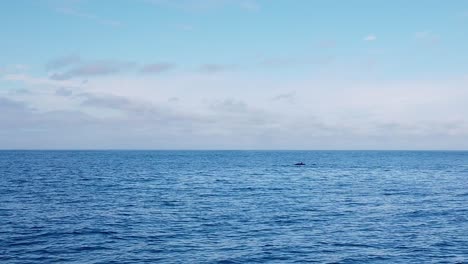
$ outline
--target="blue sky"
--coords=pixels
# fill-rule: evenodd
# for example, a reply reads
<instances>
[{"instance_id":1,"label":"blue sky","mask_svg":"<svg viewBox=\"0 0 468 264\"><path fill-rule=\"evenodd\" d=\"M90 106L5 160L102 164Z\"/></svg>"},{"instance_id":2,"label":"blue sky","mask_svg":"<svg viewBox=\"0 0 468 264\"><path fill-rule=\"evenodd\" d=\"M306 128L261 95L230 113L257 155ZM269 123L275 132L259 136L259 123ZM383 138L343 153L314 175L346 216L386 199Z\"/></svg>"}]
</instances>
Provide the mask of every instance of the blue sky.
<instances>
[{"instance_id":1,"label":"blue sky","mask_svg":"<svg viewBox=\"0 0 468 264\"><path fill-rule=\"evenodd\" d=\"M0 1L0 24L2 39L0 46L0 148L71 148L298 149L467 149L468 141L468 3L464 1L395 1L177 0L126 0L110 1L88 0L47 0L33 1Z\"/></svg>"}]
</instances>

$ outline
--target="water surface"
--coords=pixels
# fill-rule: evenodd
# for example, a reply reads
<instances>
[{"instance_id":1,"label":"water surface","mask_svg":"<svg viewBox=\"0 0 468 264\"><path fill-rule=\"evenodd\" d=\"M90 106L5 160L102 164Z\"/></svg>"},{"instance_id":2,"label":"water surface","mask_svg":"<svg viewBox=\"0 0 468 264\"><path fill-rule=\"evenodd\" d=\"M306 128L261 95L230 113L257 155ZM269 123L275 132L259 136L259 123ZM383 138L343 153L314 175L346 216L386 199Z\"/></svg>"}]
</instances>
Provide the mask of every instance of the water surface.
<instances>
[{"instance_id":1,"label":"water surface","mask_svg":"<svg viewBox=\"0 0 468 264\"><path fill-rule=\"evenodd\" d=\"M468 152L286 151L0 151L0 263L291 263L468 263ZM302 160L307 166L291 165Z\"/></svg>"}]
</instances>

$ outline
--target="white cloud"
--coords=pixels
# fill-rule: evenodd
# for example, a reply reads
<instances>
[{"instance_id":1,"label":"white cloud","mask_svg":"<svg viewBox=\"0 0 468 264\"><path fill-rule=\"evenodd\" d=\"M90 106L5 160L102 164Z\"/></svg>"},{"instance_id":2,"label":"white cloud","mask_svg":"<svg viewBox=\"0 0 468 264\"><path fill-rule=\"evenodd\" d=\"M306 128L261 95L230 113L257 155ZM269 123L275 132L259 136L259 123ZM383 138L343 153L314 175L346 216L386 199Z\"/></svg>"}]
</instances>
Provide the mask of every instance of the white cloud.
<instances>
[{"instance_id":1,"label":"white cloud","mask_svg":"<svg viewBox=\"0 0 468 264\"><path fill-rule=\"evenodd\" d=\"M368 35L362 39L365 41L373 41L377 40L377 37L375 35L371 34Z\"/></svg>"},{"instance_id":2,"label":"white cloud","mask_svg":"<svg viewBox=\"0 0 468 264\"><path fill-rule=\"evenodd\" d=\"M91 81L85 85L71 81L58 81L31 77L27 75L9 76L8 80L22 83L35 92L51 87L50 92L37 95L3 94L11 102L3 104L18 108L18 103L35 110L15 111L17 123L11 118L3 124L14 124L6 130L21 141L31 137L49 142L55 137L62 147L72 147L81 142L81 146L109 147L154 148L310 148L459 148L467 147L468 138L467 79L447 81L420 81L384 82L340 80L336 76L299 80L270 79L263 76L244 72L220 73L215 75L181 72L177 72L172 75L143 75L127 76L115 75ZM23 137L22 131L35 129L37 122L43 122L40 128L49 133L30 133ZM76 130L62 128L65 124L79 126ZM79 138L77 134L82 133L84 128L87 132L87 138ZM118 143L111 140L124 140L125 144ZM282 103L294 100L294 104ZM433 144L443 138L442 143Z\"/></svg>"}]
</instances>

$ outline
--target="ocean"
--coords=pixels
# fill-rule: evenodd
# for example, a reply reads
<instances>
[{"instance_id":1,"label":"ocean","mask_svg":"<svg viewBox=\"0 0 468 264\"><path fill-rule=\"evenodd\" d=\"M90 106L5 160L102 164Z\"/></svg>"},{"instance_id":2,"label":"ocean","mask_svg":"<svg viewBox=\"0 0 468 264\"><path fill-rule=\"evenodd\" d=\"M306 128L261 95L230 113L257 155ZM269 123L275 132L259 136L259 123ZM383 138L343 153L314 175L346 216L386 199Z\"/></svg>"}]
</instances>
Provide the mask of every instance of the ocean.
<instances>
[{"instance_id":1,"label":"ocean","mask_svg":"<svg viewBox=\"0 0 468 264\"><path fill-rule=\"evenodd\" d=\"M21 263L315 263L468 263L468 152L445 151L0 151L0 264ZM298 162L304 162L306 166L293 166Z\"/></svg>"}]
</instances>

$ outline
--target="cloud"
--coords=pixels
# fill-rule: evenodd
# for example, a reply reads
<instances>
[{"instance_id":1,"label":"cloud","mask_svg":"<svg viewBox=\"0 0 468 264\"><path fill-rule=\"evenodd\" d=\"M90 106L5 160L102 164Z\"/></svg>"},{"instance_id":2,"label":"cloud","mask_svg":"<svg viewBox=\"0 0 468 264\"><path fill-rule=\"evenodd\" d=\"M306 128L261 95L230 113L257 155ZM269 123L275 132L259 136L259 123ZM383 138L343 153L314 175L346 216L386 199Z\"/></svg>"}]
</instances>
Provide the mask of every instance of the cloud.
<instances>
[{"instance_id":1,"label":"cloud","mask_svg":"<svg viewBox=\"0 0 468 264\"><path fill-rule=\"evenodd\" d=\"M65 85L68 87L78 87L82 86L80 84L76 82L71 80L63 81L58 81L48 78L37 77L31 76L27 74L6 74L8 75L4 75L2 79L8 81L14 81L21 82L27 85L32 86L44 86L61 87Z\"/></svg>"},{"instance_id":2,"label":"cloud","mask_svg":"<svg viewBox=\"0 0 468 264\"><path fill-rule=\"evenodd\" d=\"M26 102L0 97L0 148L89 148L93 149L112 148L146 149L183 148L207 149L211 148L240 149L362 149L377 148L397 149L426 148L445 148L450 147L460 149L468 146L465 142L468 135L468 121L460 119L420 122L412 122L408 120L387 121L383 118L373 121L367 118L360 117L354 121L345 118L335 122L327 121L327 116L314 115L309 111L303 111L299 114L293 115L271 112L271 110L253 106L244 100L231 98L212 101L206 104L208 112L195 114L193 109L186 112L177 112L159 105L140 101L127 97L109 94L83 93L66 99L82 101L79 109L46 111L30 107ZM94 108L106 108L120 111L121 115L101 116L103 110L89 111Z\"/></svg>"},{"instance_id":3,"label":"cloud","mask_svg":"<svg viewBox=\"0 0 468 264\"><path fill-rule=\"evenodd\" d=\"M204 119L192 113L182 113L163 106L157 105L149 101L144 101L140 99L135 99L119 95L99 93L81 93L76 96L77 99L81 101L80 106L84 108L107 109L116 111L120 113L120 117L122 117L134 120L139 120L142 122L149 122L145 125L151 125L152 122L162 122L165 124L177 124L185 125L179 122L187 122L186 125L190 125L194 122L203 122Z\"/></svg>"},{"instance_id":4,"label":"cloud","mask_svg":"<svg viewBox=\"0 0 468 264\"><path fill-rule=\"evenodd\" d=\"M281 122L281 116L273 114L259 107L253 106L242 100L231 98L221 99L206 102L209 112L205 114L209 118L210 122L204 124L200 127L202 130L197 132L209 135L212 141L219 145L231 144L231 147L224 147L233 149L246 148L259 148L253 145L260 144L265 144L265 139L273 137L272 133L273 129L278 127ZM230 141L235 141L235 144L227 143Z\"/></svg>"},{"instance_id":5,"label":"cloud","mask_svg":"<svg viewBox=\"0 0 468 264\"><path fill-rule=\"evenodd\" d=\"M208 73L215 73L229 71L233 70L237 68L237 66L232 64L204 64L200 66L198 70L199 72Z\"/></svg>"},{"instance_id":6,"label":"cloud","mask_svg":"<svg viewBox=\"0 0 468 264\"><path fill-rule=\"evenodd\" d=\"M103 25L111 26L116 27L122 25L119 21L107 19L102 18L96 15L79 11L76 9L68 7L64 7L60 8L57 8L56 11L62 14L63 14L80 18L96 22Z\"/></svg>"},{"instance_id":7,"label":"cloud","mask_svg":"<svg viewBox=\"0 0 468 264\"><path fill-rule=\"evenodd\" d=\"M16 89L11 89L9 92L10 95L28 95L32 93L29 89L23 88L20 88Z\"/></svg>"},{"instance_id":8,"label":"cloud","mask_svg":"<svg viewBox=\"0 0 468 264\"><path fill-rule=\"evenodd\" d=\"M279 94L273 97L272 100L275 101L281 101L294 102L295 96L296 98L296 92L294 91L291 92Z\"/></svg>"},{"instance_id":9,"label":"cloud","mask_svg":"<svg viewBox=\"0 0 468 264\"><path fill-rule=\"evenodd\" d=\"M109 75L121 72L126 69L130 68L135 64L128 62L106 61L97 61L95 62L91 62L78 65L61 73L55 73L50 76L51 79L56 80L66 80L78 77L89 77L102 76Z\"/></svg>"},{"instance_id":10,"label":"cloud","mask_svg":"<svg viewBox=\"0 0 468 264\"><path fill-rule=\"evenodd\" d=\"M204 10L217 9L224 6L228 2L225 0L146 0L146 2L160 6L161 6L186 10L192 11L197 10Z\"/></svg>"},{"instance_id":11,"label":"cloud","mask_svg":"<svg viewBox=\"0 0 468 264\"><path fill-rule=\"evenodd\" d=\"M169 99L168 97L168 102L169 102L173 103L181 101L180 100L180 98L176 97L170 97Z\"/></svg>"},{"instance_id":12,"label":"cloud","mask_svg":"<svg viewBox=\"0 0 468 264\"><path fill-rule=\"evenodd\" d=\"M431 44L435 44L439 42L440 41L440 37L439 35L434 33L431 31L419 31L421 32L416 32L414 36L416 40L422 41Z\"/></svg>"},{"instance_id":13,"label":"cloud","mask_svg":"<svg viewBox=\"0 0 468 264\"><path fill-rule=\"evenodd\" d=\"M10 65L6 65L2 67L0 65L0 74L2 74L21 73L25 72L30 69L30 67L29 65L21 64L14 64Z\"/></svg>"},{"instance_id":14,"label":"cloud","mask_svg":"<svg viewBox=\"0 0 468 264\"><path fill-rule=\"evenodd\" d=\"M362 39L365 41L373 41L377 40L377 37L375 35L371 34L368 35Z\"/></svg>"},{"instance_id":15,"label":"cloud","mask_svg":"<svg viewBox=\"0 0 468 264\"><path fill-rule=\"evenodd\" d=\"M59 69L79 64L82 62L81 57L78 55L69 55L67 56L61 57L53 60L47 63L46 66L47 69Z\"/></svg>"},{"instance_id":16,"label":"cloud","mask_svg":"<svg viewBox=\"0 0 468 264\"><path fill-rule=\"evenodd\" d=\"M260 4L259 6L258 2L250 0L244 0L246 1L241 1L239 4L240 8L241 8L248 11L259 11L260 9Z\"/></svg>"},{"instance_id":17,"label":"cloud","mask_svg":"<svg viewBox=\"0 0 468 264\"><path fill-rule=\"evenodd\" d=\"M32 109L28 107L27 107L26 103L9 99L7 98L0 97L0 112L20 112L29 111Z\"/></svg>"},{"instance_id":18,"label":"cloud","mask_svg":"<svg viewBox=\"0 0 468 264\"><path fill-rule=\"evenodd\" d=\"M180 114L154 106L150 107L140 107L147 112L136 111L140 102L120 98L110 95L99 95L87 94L77 98L83 98L88 99L88 104L114 108L123 110L123 115L107 117L94 116L83 112L84 106L79 110L64 110L42 111L29 107L26 103L6 98L0 97L0 149L15 149L21 148L36 149L68 149L72 148L83 149L124 148L169 148L169 145L177 144L177 139L187 142L184 138L188 138L186 134L193 127L203 126L207 121L199 118L195 115Z\"/></svg>"},{"instance_id":19,"label":"cloud","mask_svg":"<svg viewBox=\"0 0 468 264\"><path fill-rule=\"evenodd\" d=\"M0 148L15 149L19 148L34 149L45 149L61 147L66 149L66 145L71 146L74 141L79 141L86 135L86 131L96 130L100 123L97 119L78 111L40 111L34 108L30 107L24 102L14 100L0 97L0 136ZM79 147L79 144L74 145Z\"/></svg>"},{"instance_id":20,"label":"cloud","mask_svg":"<svg viewBox=\"0 0 468 264\"><path fill-rule=\"evenodd\" d=\"M282 57L276 57L264 58L260 60L260 64L261 66L281 68L284 67L295 67L311 65L327 65L333 62L334 58L331 56L322 56L324 57L310 58L300 58L286 57L280 58Z\"/></svg>"},{"instance_id":21,"label":"cloud","mask_svg":"<svg viewBox=\"0 0 468 264\"><path fill-rule=\"evenodd\" d=\"M72 95L73 93L71 89L63 88L65 87L61 87L55 91L55 94L59 96L67 97Z\"/></svg>"},{"instance_id":22,"label":"cloud","mask_svg":"<svg viewBox=\"0 0 468 264\"><path fill-rule=\"evenodd\" d=\"M239 113L244 113L248 111L248 107L246 103L242 101L229 98L222 101L215 102L210 105L210 108L215 111L218 112Z\"/></svg>"},{"instance_id":23,"label":"cloud","mask_svg":"<svg viewBox=\"0 0 468 264\"><path fill-rule=\"evenodd\" d=\"M205 11L216 10L225 8L230 7L238 8L238 9L251 12L260 10L260 6L257 1L253 0L146 0L147 3L149 3L160 6L179 9L186 11Z\"/></svg>"},{"instance_id":24,"label":"cloud","mask_svg":"<svg viewBox=\"0 0 468 264\"><path fill-rule=\"evenodd\" d=\"M168 63L156 63L154 64L148 64L143 66L140 70L141 73L148 73L155 74L165 72L170 70L174 68L175 66L174 64Z\"/></svg>"},{"instance_id":25,"label":"cloud","mask_svg":"<svg viewBox=\"0 0 468 264\"><path fill-rule=\"evenodd\" d=\"M132 102L128 98L120 96L105 94L100 94L82 93L77 96L83 99L81 103L82 106L87 106L101 108L107 108L120 110L127 109L132 106Z\"/></svg>"},{"instance_id":26,"label":"cloud","mask_svg":"<svg viewBox=\"0 0 468 264\"><path fill-rule=\"evenodd\" d=\"M161 78L143 78L139 75L114 75L107 78L96 78L84 86L77 80L62 81L45 80L24 75L9 76L33 92L29 95L10 94L5 90L1 95L15 102L0 101L0 106L5 105L0 112L0 147L11 146L82 148L223 148L307 148L311 149L394 148L468 148L468 133L466 100L468 93L465 79L414 81L396 81L354 80L343 75L324 76L314 75L303 79L258 75L251 72L241 71L213 76L181 71Z\"/></svg>"}]
</instances>

